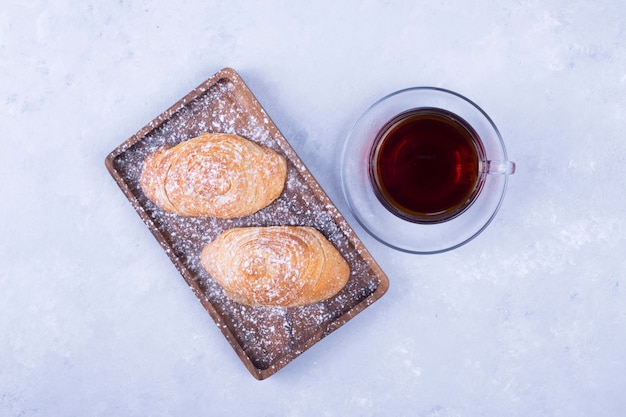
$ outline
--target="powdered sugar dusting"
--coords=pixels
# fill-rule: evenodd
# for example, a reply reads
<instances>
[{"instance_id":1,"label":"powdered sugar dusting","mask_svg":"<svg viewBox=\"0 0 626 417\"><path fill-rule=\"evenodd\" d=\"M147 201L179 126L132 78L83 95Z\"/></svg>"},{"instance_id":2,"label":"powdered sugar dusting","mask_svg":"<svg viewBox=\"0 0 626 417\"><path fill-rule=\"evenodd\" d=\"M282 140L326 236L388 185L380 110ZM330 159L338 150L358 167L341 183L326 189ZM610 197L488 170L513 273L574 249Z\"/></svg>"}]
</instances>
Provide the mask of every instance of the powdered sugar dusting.
<instances>
[{"instance_id":1,"label":"powdered sugar dusting","mask_svg":"<svg viewBox=\"0 0 626 417\"><path fill-rule=\"evenodd\" d=\"M137 140L129 146L122 146L113 163L114 170L118 173L131 202L160 242L166 252L232 343L238 345L255 367L261 370L278 369L380 296L386 287L386 279L372 262L364 257L363 248L333 205L253 97L245 95L247 91L238 78L221 78L214 83L196 90L197 96L188 101L182 101L141 131ZM282 194L268 206L249 216L227 220L208 217L184 217L163 211L146 198L139 185L144 158L163 146L172 146L206 132L236 134L273 150L287 158L287 179ZM334 245L350 266L351 274L347 285L334 298L312 305L288 309L259 307L248 307L231 300L200 264L200 254L203 247L225 230L235 227L279 225L311 226L318 230Z\"/></svg>"}]
</instances>

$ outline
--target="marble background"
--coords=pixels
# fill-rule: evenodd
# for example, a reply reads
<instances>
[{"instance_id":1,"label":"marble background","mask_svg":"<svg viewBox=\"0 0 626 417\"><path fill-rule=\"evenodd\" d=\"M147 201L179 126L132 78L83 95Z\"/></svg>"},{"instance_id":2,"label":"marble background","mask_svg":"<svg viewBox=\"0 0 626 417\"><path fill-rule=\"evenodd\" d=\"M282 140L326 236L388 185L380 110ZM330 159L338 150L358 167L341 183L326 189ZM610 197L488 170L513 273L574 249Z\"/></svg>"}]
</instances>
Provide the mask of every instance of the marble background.
<instances>
[{"instance_id":1,"label":"marble background","mask_svg":"<svg viewBox=\"0 0 626 417\"><path fill-rule=\"evenodd\" d=\"M4 416L172 416L243 415L266 416L626 416L626 174L626 2L612 0L444 1L152 1L6 0L0 10L0 414ZM388 275L392 286L381 300L267 380L258 382L250 375L107 172L103 160L110 151L201 82L226 65L238 71ZM452 252L428 256L406 255L380 244L358 226L343 197L339 180L339 150L352 123L372 102L392 91L420 84L453 89L479 103L496 122L518 167L498 217L478 239Z\"/></svg>"}]
</instances>

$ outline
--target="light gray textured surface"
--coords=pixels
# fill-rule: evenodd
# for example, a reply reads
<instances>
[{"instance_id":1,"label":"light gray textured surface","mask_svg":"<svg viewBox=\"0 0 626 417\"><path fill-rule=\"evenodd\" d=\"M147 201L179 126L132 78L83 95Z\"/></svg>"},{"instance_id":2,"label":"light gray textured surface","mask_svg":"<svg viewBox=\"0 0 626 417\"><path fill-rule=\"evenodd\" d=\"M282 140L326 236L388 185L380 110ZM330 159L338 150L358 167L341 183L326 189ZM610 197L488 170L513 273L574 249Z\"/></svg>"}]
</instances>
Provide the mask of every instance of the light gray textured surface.
<instances>
[{"instance_id":1,"label":"light gray textured surface","mask_svg":"<svg viewBox=\"0 0 626 417\"><path fill-rule=\"evenodd\" d=\"M626 216L624 192L626 188L626 3L619 1L354 1L286 2L30 1L6 1L0 12L0 247L0 414L4 416L166 416L170 415L343 416L623 416L626 412ZM111 150L213 73L228 65L237 70L390 277L391 289L380 301L266 381L254 381L106 171L103 160ZM484 234L459 250L435 256L406 255L383 246L357 226L341 194L338 162L342 141L355 119L375 100L393 90L416 85L431 85L455 90L480 104L496 122L518 167L498 217Z\"/></svg>"}]
</instances>

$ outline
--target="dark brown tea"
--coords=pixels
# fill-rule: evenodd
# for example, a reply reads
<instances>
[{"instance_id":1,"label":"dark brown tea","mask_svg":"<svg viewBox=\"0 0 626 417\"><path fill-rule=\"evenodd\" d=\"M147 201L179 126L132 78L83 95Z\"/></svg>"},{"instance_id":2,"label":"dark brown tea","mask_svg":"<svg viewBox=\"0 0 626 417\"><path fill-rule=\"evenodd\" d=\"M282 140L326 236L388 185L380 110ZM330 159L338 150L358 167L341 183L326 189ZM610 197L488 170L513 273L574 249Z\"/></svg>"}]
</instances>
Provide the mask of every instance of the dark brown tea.
<instances>
[{"instance_id":1,"label":"dark brown tea","mask_svg":"<svg viewBox=\"0 0 626 417\"><path fill-rule=\"evenodd\" d=\"M381 130L372 149L370 157L370 173L377 197L392 213L404 219L419 223L439 223L456 217L470 205L482 186L479 171L480 161L484 152L477 135L468 123L452 113L440 109L428 108L420 108L403 113L392 120Z\"/></svg>"}]
</instances>

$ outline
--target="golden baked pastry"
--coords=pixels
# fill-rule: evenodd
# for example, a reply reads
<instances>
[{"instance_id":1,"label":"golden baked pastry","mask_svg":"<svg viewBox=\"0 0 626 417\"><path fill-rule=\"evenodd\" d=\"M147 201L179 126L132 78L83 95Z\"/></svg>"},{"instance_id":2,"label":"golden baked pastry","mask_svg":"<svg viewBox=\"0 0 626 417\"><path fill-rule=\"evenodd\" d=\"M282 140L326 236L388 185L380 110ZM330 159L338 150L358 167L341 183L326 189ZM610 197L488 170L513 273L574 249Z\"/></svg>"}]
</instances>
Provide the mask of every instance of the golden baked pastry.
<instances>
[{"instance_id":1,"label":"golden baked pastry","mask_svg":"<svg viewBox=\"0 0 626 417\"><path fill-rule=\"evenodd\" d=\"M207 216L225 219L247 216L266 206L279 197L283 190L286 178L286 159L272 150L235 134L206 133L172 147L163 147L145 159L140 181L140 185L146 196L164 210L184 216Z\"/></svg>"},{"instance_id":2,"label":"golden baked pastry","mask_svg":"<svg viewBox=\"0 0 626 417\"><path fill-rule=\"evenodd\" d=\"M337 294L346 284L350 275L350 270L348 264L332 244L315 228L302 226L238 227L226 230L203 248L201 255L201 264L223 288L228 296L234 300L249 306L294 307L315 303L329 298Z\"/></svg>"}]
</instances>

